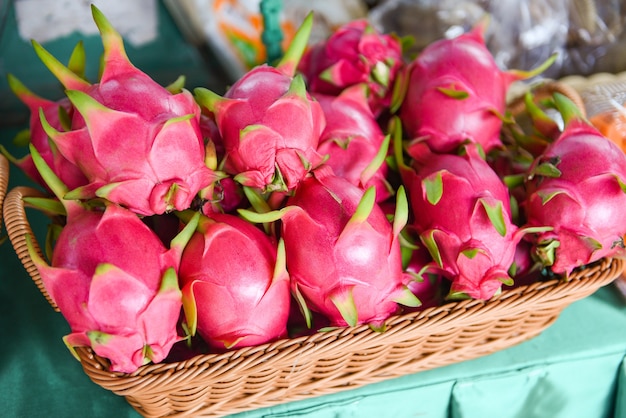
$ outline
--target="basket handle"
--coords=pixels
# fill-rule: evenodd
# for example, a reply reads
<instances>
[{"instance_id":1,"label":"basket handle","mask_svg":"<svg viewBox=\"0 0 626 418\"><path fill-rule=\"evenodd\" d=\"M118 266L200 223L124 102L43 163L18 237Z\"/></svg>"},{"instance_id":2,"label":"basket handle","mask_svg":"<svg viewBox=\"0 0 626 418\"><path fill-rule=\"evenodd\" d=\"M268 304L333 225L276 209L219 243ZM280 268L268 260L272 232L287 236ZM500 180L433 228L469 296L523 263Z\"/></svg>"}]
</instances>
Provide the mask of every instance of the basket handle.
<instances>
[{"instance_id":1,"label":"basket handle","mask_svg":"<svg viewBox=\"0 0 626 418\"><path fill-rule=\"evenodd\" d=\"M3 215L6 229L13 247L18 257L26 270L40 291L55 311L59 312L59 309L46 290L38 270L29 253L26 238L28 233L32 238L32 244L36 252L43 258L42 252L26 216L26 206L23 197L44 197L45 194L31 187L17 186L8 193L4 202Z\"/></svg>"}]
</instances>

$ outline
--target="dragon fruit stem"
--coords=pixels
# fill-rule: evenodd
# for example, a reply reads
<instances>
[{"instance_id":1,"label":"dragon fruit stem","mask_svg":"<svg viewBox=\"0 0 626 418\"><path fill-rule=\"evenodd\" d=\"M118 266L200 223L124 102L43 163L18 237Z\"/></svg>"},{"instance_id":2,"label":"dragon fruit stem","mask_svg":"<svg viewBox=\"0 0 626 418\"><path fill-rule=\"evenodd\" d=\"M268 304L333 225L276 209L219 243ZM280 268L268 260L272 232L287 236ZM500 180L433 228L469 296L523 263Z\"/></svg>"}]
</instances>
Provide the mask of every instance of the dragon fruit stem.
<instances>
[{"instance_id":1,"label":"dragon fruit stem","mask_svg":"<svg viewBox=\"0 0 626 418\"><path fill-rule=\"evenodd\" d=\"M276 66L275 68L277 69L287 76L293 77L296 71L296 69L303 55L308 43L313 24L313 12L310 12L303 21L297 32L295 34L288 48L283 56Z\"/></svg>"},{"instance_id":2,"label":"dragon fruit stem","mask_svg":"<svg viewBox=\"0 0 626 418\"><path fill-rule=\"evenodd\" d=\"M225 98L210 90L203 87L198 87L194 89L194 93L196 100L200 106L204 107L211 112L215 113L218 109L218 105L222 102L228 101L230 99Z\"/></svg>"},{"instance_id":3,"label":"dragon fruit stem","mask_svg":"<svg viewBox=\"0 0 626 418\"><path fill-rule=\"evenodd\" d=\"M531 70L526 71L513 69L506 72L512 79L512 81L519 80L528 79L538 75L545 71L547 69L555 62L558 55L557 53L553 53L553 54L537 67Z\"/></svg>"},{"instance_id":4,"label":"dragon fruit stem","mask_svg":"<svg viewBox=\"0 0 626 418\"><path fill-rule=\"evenodd\" d=\"M571 120L584 120L583 116L580 109L566 96L558 92L553 95L556 108L562 116L566 126Z\"/></svg>"}]
</instances>

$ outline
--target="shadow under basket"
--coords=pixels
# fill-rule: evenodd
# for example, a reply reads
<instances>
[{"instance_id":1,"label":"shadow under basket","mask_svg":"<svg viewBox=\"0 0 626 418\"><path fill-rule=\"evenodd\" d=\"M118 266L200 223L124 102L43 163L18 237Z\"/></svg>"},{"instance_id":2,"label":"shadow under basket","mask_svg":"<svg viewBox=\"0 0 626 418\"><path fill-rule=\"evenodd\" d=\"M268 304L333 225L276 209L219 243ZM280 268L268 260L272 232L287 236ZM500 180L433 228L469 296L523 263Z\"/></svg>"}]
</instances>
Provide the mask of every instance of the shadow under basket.
<instances>
[{"instance_id":1,"label":"shadow under basket","mask_svg":"<svg viewBox=\"0 0 626 418\"><path fill-rule=\"evenodd\" d=\"M536 336L555 321L566 306L593 293L599 288L612 282L622 272L624 264L621 259L604 259L573 272L568 281L554 279L506 290L487 301L468 300L392 317L387 322L387 329L384 333L375 332L367 326L349 327L237 350L221 354L200 355L185 361L147 365L130 374L108 372L108 361L95 355L90 348L78 348L77 352L85 373L97 384L125 398L141 414L147 417L176 416L220 416L351 389L372 383L483 356L514 345ZM24 235L33 232L26 217L23 197L38 195L38 191L25 187L16 187L7 194L4 206L5 223L12 245L27 271L44 295L55 309L28 254Z\"/></svg>"}]
</instances>

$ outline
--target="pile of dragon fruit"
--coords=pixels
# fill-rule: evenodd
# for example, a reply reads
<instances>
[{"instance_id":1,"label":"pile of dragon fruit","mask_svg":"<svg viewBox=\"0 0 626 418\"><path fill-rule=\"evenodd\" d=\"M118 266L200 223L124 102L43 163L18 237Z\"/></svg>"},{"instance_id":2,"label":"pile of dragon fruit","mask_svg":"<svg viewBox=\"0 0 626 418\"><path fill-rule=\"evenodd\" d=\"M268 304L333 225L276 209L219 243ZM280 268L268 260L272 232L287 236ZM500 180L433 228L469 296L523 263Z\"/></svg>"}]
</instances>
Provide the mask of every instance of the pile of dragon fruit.
<instances>
[{"instance_id":1,"label":"pile of dragon fruit","mask_svg":"<svg viewBox=\"0 0 626 418\"><path fill-rule=\"evenodd\" d=\"M131 372L148 363L166 362L189 353L216 353L333 328L366 324L382 333L388 317L466 298L487 300L510 287L553 276L565 280L572 271L604 257L622 256L626 219L626 156L588 123L568 98L559 94L537 101L531 87L526 94L524 112L513 116L507 107L507 94L512 82L537 76L550 62L530 72L499 70L483 41L484 24L456 38L437 40L411 60L402 53L407 40L378 31L364 20L341 26L325 41L312 45L307 42L313 21L309 14L279 63L254 67L220 95L202 87L186 91L183 78L164 88L133 65L125 53L123 39L96 7L91 8L105 46L101 76L95 84L84 79L85 57L80 43L65 65L34 42L35 51L64 87L66 95L57 101L40 98L12 76L8 79L15 94L31 109L30 154L12 161L49 192L49 198L30 199L28 203L65 220L49 230L49 255L39 256L29 237L30 251L46 289L72 328L64 340L68 347L88 346L111 362L111 371Z\"/></svg>"}]
</instances>

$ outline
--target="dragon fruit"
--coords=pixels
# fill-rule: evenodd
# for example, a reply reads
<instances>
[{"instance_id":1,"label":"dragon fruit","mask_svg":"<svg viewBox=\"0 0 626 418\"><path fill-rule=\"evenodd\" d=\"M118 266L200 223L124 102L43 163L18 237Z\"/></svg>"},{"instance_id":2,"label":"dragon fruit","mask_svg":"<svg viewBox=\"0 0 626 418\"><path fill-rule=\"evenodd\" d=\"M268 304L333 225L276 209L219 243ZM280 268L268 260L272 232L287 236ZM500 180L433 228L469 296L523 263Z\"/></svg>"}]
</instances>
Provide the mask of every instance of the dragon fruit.
<instances>
[{"instance_id":1,"label":"dragon fruit","mask_svg":"<svg viewBox=\"0 0 626 418\"><path fill-rule=\"evenodd\" d=\"M568 275L575 268L602 258L625 254L623 237L626 232L626 156L617 146L580 118L568 119L564 130L556 141L551 144L530 169L530 179L527 183L528 196L523 206L529 226L551 226L552 230L530 235L534 246L534 253L544 265L550 266L553 273ZM555 96L563 102L563 97Z\"/></svg>"},{"instance_id":2,"label":"dragon fruit","mask_svg":"<svg viewBox=\"0 0 626 418\"><path fill-rule=\"evenodd\" d=\"M383 201L392 195L391 187L387 180L388 166L384 159L387 155L388 142L366 101L366 87L363 83L346 89L337 96L331 96L318 94L314 96L321 105L325 115L326 127L321 136L317 152L329 157L326 162L333 170L337 176L345 178L354 184L365 189L371 186L376 186L377 201Z\"/></svg>"},{"instance_id":3,"label":"dragon fruit","mask_svg":"<svg viewBox=\"0 0 626 418\"><path fill-rule=\"evenodd\" d=\"M316 170L312 175L301 182L285 207L273 215L263 214L258 218L275 216L282 219L281 235L285 242L287 266L291 279L292 292L301 306L309 325L310 311L321 313L329 319L331 326L354 326L367 323L374 328L380 328L388 317L398 311L398 303L416 306L420 303L405 285L412 277L404 275L398 234L406 222L407 209L406 202L399 204L393 227L375 201L375 190L372 186L366 191L335 175L329 170ZM400 203L405 197L401 190L398 194Z\"/></svg>"},{"instance_id":4,"label":"dragon fruit","mask_svg":"<svg viewBox=\"0 0 626 418\"><path fill-rule=\"evenodd\" d=\"M179 274L183 295L183 305L188 326L193 336L197 331L208 344L218 350L231 349L261 344L287 336L286 326L290 309L289 276L285 267L284 245L280 241L278 246L258 228L234 215L213 213L200 219L197 229L183 253Z\"/></svg>"},{"instance_id":5,"label":"dragon fruit","mask_svg":"<svg viewBox=\"0 0 626 418\"><path fill-rule=\"evenodd\" d=\"M407 88L400 110L400 115L407 134L413 140L406 151L413 157L422 152L425 145L432 151L442 153L454 152L462 143L470 142L478 144L487 152L501 144L499 137L506 103L506 95L508 88L513 81L532 76L539 73L552 63L553 57L531 72L512 71L504 72L499 69L490 51L486 48L483 36L485 25L480 23L472 31L451 39L443 39L429 44L407 68Z\"/></svg>"},{"instance_id":6,"label":"dragon fruit","mask_svg":"<svg viewBox=\"0 0 626 418\"><path fill-rule=\"evenodd\" d=\"M120 204L142 215L160 214L175 209L186 210L198 193L205 193L216 179L216 174L205 165L203 140L199 125L200 109L191 94L184 89L174 95L131 64L124 50L123 40L98 9L92 6L93 17L101 33L104 47L104 65L99 83L91 84L62 64L35 42L36 53L67 89L66 93L74 108L70 130L57 130L41 111L40 113L43 128L63 156L83 172L89 183L70 192L69 198L87 199L98 197Z\"/></svg>"},{"instance_id":7,"label":"dragon fruit","mask_svg":"<svg viewBox=\"0 0 626 418\"><path fill-rule=\"evenodd\" d=\"M148 228L136 214L118 205L108 203L104 207L83 205L77 201L60 199L68 190L52 172L32 145L31 154L38 169L47 184L64 205L66 210L66 222L55 245L50 265L40 257L29 239L29 252L40 274L44 287L70 325L71 333L63 338L70 350L77 346L90 346L97 355L110 359L112 371L130 373L150 361L157 363L166 358L172 346L182 338L176 332L182 306L182 296L178 283L177 272L183 250L197 223L197 216L172 240L168 249L154 232Z\"/></svg>"},{"instance_id":8,"label":"dragon fruit","mask_svg":"<svg viewBox=\"0 0 626 418\"><path fill-rule=\"evenodd\" d=\"M365 19L350 22L338 28L329 38L310 47L303 57L297 69L305 76L311 92L329 95L337 95L350 86L365 83L368 88L368 103L373 112L377 116L391 104L393 86L397 75L404 65L401 41L393 35L381 34Z\"/></svg>"},{"instance_id":9,"label":"dragon fruit","mask_svg":"<svg viewBox=\"0 0 626 418\"><path fill-rule=\"evenodd\" d=\"M8 79L10 87L14 93L30 110L29 142L34 145L46 162L68 187L72 189L82 186L88 183L87 179L77 166L68 161L56 148L51 146L47 135L42 126L40 118L40 109L48 123L56 129L62 129L61 115L71 115L72 107L70 101L66 98L56 101L51 101L37 95L24 86L16 77L9 75ZM45 187L45 183L39 174L33 163L30 154L18 159L8 155L3 148L3 153L30 178L40 185Z\"/></svg>"},{"instance_id":10,"label":"dragon fruit","mask_svg":"<svg viewBox=\"0 0 626 418\"><path fill-rule=\"evenodd\" d=\"M243 185L260 189L267 192L292 190L309 171L324 161L316 151L325 123L323 112L319 104L308 94L302 75L294 76L296 66L304 50L312 25L312 15L308 15L298 31L285 55L275 68L266 64L255 67L244 75L221 97L208 89L200 87L194 90L198 102L213 115L223 142L225 157L224 170Z\"/></svg>"},{"instance_id":11,"label":"dragon fruit","mask_svg":"<svg viewBox=\"0 0 626 418\"><path fill-rule=\"evenodd\" d=\"M414 171L404 170L403 178L407 188L414 220L412 225L420 235L420 239L430 252L436 265L452 281L449 297L453 298L466 297L487 300L501 289L502 283L511 283L508 271L513 261L517 244L526 232L512 223L508 190L499 177L479 155L475 147L467 147L465 155L443 154L432 154L423 165L416 167Z\"/></svg>"}]
</instances>

